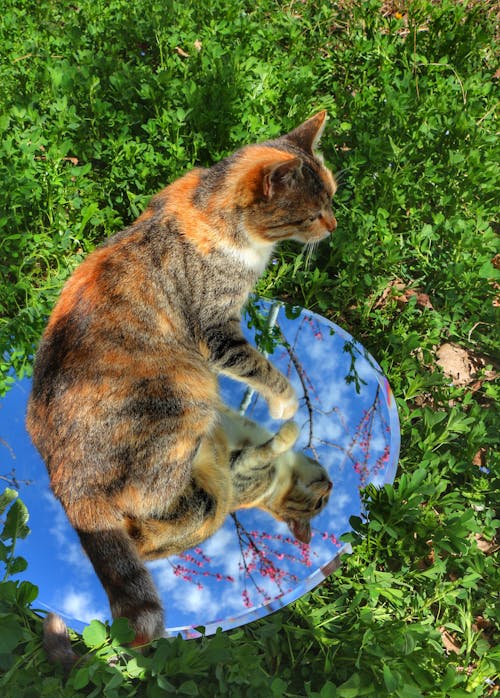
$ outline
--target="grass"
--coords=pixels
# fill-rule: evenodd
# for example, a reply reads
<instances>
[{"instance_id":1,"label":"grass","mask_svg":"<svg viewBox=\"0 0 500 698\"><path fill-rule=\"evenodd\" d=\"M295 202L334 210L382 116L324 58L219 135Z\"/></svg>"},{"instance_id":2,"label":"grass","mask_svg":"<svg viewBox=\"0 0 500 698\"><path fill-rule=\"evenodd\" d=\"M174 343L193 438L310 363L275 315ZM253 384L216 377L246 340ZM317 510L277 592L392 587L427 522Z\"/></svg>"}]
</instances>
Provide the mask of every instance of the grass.
<instances>
[{"instance_id":1,"label":"grass","mask_svg":"<svg viewBox=\"0 0 500 698\"><path fill-rule=\"evenodd\" d=\"M369 519L352 521L353 553L322 587L281 612L241 630L192 643L159 641L149 656L123 658L116 667L102 661L127 635L118 623L107 634L95 623L84 635L81 646L94 650L94 658L66 681L47 664L40 643L41 623L31 610L37 589L7 578L23 562L14 555L15 538L26 534L24 507L5 494L1 555L7 575L0 587L0 689L5 696L156 695L309 696L316 698L371 696L495 696L498 661L495 592L498 588L494 541L497 524L493 505L498 487L496 350L499 264L495 222L499 196L495 3L444 0L305 2L155 2L119 0L4 0L0 25L0 274L1 391L30 371L34 347L65 278L91 248L135 218L151 194L196 164L208 165L240 145L283 133L322 107L330 113L322 151L342 183L334 205L340 226L329 244L324 242L308 265L297 246L283 247L257 289L262 294L298 302L335 320L362 341L386 371L397 398L402 427L402 452L396 484L364 492ZM452 364L439 358L443 344L466 356L468 371L460 381Z\"/></svg>"}]
</instances>

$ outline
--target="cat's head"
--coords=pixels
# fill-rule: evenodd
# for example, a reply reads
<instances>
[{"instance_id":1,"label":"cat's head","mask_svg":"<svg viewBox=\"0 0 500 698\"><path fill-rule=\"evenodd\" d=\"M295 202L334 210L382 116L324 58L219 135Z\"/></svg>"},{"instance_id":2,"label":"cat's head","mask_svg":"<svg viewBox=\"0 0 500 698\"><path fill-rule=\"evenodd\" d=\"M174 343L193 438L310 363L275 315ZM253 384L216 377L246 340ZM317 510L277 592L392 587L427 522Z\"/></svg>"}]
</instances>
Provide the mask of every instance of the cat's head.
<instances>
[{"instance_id":1,"label":"cat's head","mask_svg":"<svg viewBox=\"0 0 500 698\"><path fill-rule=\"evenodd\" d=\"M332 209L332 199L337 187L333 176L315 150L326 121L326 111L321 111L289 133L261 144L248 146L237 153L233 166L240 185L236 193L242 208L245 228L256 243L275 243L289 238L304 243L314 243L326 237L336 229L336 221Z\"/></svg>"},{"instance_id":2,"label":"cat's head","mask_svg":"<svg viewBox=\"0 0 500 698\"><path fill-rule=\"evenodd\" d=\"M290 451L278 460L277 464L281 471L280 475L285 476L286 485L269 498L266 503L266 509L277 519L285 522L296 539L304 543L309 543L311 539L311 519L321 513L327 505L333 485L326 470L316 461L299 452Z\"/></svg>"}]
</instances>

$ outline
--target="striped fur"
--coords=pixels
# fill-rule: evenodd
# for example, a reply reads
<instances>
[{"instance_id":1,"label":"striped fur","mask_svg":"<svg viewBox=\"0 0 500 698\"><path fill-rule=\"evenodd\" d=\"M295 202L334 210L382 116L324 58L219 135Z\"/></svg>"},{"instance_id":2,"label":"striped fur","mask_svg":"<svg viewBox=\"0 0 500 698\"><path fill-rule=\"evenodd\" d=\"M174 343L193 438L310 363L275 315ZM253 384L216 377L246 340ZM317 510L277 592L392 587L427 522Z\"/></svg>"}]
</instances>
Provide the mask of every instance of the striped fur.
<instances>
[{"instance_id":1,"label":"striped fur","mask_svg":"<svg viewBox=\"0 0 500 698\"><path fill-rule=\"evenodd\" d=\"M334 178L313 150L325 123L326 113L322 111L289 134L263 144L247 146L208 169L194 169L153 197L145 212L127 229L113 236L84 260L67 282L49 320L36 355L32 390L27 411L27 428L48 469L52 489L62 503L108 595L113 615L129 617L139 643L163 634L163 608L151 578L140 559L130 533L130 517L146 520L160 517L179 504L181 495L192 481L193 462L202 442L216 427L219 408L217 373L224 373L257 389L264 397L274 418L290 419L297 407L297 399L286 378L243 338L240 328L241 309L277 242L290 238L305 243L321 240L337 227L330 205L335 188Z\"/></svg>"}]
</instances>

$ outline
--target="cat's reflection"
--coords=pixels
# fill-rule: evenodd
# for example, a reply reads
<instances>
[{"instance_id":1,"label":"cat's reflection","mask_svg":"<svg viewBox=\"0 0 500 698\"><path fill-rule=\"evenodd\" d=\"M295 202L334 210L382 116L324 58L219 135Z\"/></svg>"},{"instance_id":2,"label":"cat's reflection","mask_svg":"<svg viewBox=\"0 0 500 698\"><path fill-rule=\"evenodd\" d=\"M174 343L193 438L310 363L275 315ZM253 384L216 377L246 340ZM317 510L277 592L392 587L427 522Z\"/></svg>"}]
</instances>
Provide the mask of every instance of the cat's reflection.
<instances>
[{"instance_id":1,"label":"cat's reflection","mask_svg":"<svg viewBox=\"0 0 500 698\"><path fill-rule=\"evenodd\" d=\"M217 427L202 440L193 463L192 475L189 485L163 513L153 518L141 519L130 514L127 518L127 528L141 558L148 560L180 553L201 543L218 530L228 514L242 508L257 507L268 512L278 520L286 522L294 536L302 542L308 543L311 538L310 520L322 511L328 502L332 484L325 469L317 462L292 449L300 431L294 422L286 422L275 435L249 419L226 407L222 407Z\"/></svg>"}]
</instances>

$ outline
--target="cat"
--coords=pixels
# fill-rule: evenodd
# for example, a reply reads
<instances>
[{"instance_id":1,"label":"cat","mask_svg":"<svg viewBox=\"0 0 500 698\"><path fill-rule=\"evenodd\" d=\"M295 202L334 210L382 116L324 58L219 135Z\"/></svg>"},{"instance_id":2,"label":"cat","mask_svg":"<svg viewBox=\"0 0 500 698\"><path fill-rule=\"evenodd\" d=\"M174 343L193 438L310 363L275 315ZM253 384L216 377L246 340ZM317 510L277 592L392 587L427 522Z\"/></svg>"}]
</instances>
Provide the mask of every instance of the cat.
<instances>
[{"instance_id":1,"label":"cat","mask_svg":"<svg viewBox=\"0 0 500 698\"><path fill-rule=\"evenodd\" d=\"M190 481L184 490L166 510L153 518L142 519L129 514L126 520L126 529L141 560L152 560L179 553L199 545L218 530L229 514L243 508L257 507L286 523L295 537L306 544L311 540L311 519L323 511L329 499L332 485L327 472L319 463L292 449L299 432L296 424L288 420L274 436L256 423L221 405L220 418L214 431L204 437L193 461ZM50 661L62 664L67 672L80 659L72 649L65 623L57 614L49 613L44 623L44 645Z\"/></svg>"},{"instance_id":2,"label":"cat","mask_svg":"<svg viewBox=\"0 0 500 698\"><path fill-rule=\"evenodd\" d=\"M325 124L326 114L323 110L284 136L263 143L246 146L211 167L193 169L152 198L144 213L128 228L110 237L78 266L65 285L49 319L36 354L26 420L27 431L46 464L54 494L60 500L108 596L113 617L127 617L136 634L135 643L141 645L164 633L164 611L152 579L140 558L127 529L133 516L142 521L162 516L175 503L192 478L192 463L204 438L216 429L219 410L217 375L223 373L254 388L267 400L273 418L291 419L299 404L290 383L270 362L244 339L240 326L241 310L277 243L289 239L311 244L327 237L337 227L330 202L337 187L333 175L314 151Z\"/></svg>"}]
</instances>

